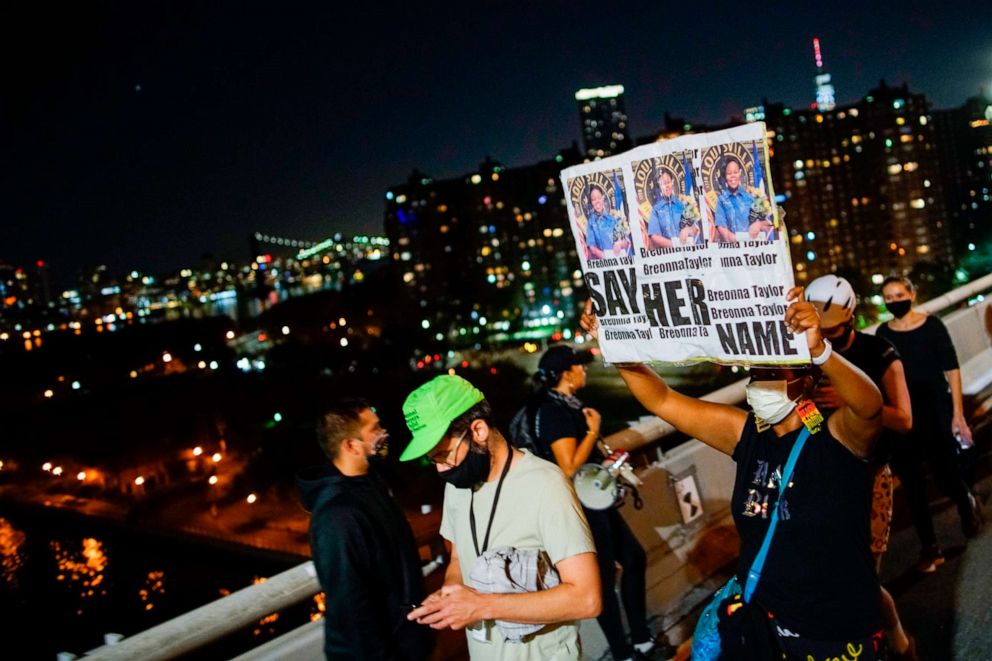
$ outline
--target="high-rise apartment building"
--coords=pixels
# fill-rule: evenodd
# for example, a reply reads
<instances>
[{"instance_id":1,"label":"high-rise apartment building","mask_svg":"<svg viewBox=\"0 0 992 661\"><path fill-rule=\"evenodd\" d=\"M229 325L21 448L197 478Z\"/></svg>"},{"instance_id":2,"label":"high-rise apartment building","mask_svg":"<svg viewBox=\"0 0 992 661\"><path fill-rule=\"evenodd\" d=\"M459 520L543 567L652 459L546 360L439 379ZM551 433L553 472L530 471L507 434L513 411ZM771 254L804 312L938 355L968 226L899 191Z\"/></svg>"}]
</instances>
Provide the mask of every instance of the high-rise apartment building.
<instances>
[{"instance_id":1,"label":"high-rise apartment building","mask_svg":"<svg viewBox=\"0 0 992 661\"><path fill-rule=\"evenodd\" d=\"M953 234L955 253L959 258L992 241L992 99L983 95L970 98L959 108L934 111L933 116L939 139L938 153L944 190L947 200L947 211Z\"/></svg>"},{"instance_id":2,"label":"high-rise apartment building","mask_svg":"<svg viewBox=\"0 0 992 661\"><path fill-rule=\"evenodd\" d=\"M850 269L869 275L910 272L921 260L945 266L952 261L951 236L937 155L936 131L929 103L924 94L911 92L906 85L891 88L883 82L858 102L827 109L794 109L766 102L759 110L767 125L773 179L782 206L786 209L796 278L801 281L841 269Z\"/></svg>"},{"instance_id":3,"label":"high-rise apartment building","mask_svg":"<svg viewBox=\"0 0 992 661\"><path fill-rule=\"evenodd\" d=\"M463 346L484 340L542 338L575 324L582 278L559 179L560 170L583 160L574 148L532 166L509 168L488 158L475 172L439 182L416 171L406 184L392 187L386 194L385 230L389 240L392 268L403 295L401 302L436 342Z\"/></svg>"},{"instance_id":4,"label":"high-rise apartment building","mask_svg":"<svg viewBox=\"0 0 992 661\"><path fill-rule=\"evenodd\" d=\"M633 146L624 100L624 89L622 85L612 85L595 88L582 89L575 93L582 130L584 154L586 160L593 160L628 150Z\"/></svg>"}]
</instances>

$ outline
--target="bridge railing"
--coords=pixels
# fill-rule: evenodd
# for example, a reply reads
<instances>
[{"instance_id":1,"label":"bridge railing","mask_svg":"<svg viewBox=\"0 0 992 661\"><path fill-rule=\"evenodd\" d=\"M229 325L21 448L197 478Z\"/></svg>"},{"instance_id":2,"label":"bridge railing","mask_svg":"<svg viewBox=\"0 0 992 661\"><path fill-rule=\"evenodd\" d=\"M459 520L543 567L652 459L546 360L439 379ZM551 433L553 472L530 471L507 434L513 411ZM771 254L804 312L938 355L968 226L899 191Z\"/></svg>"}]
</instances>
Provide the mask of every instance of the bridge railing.
<instances>
[{"instance_id":1,"label":"bridge railing","mask_svg":"<svg viewBox=\"0 0 992 661\"><path fill-rule=\"evenodd\" d=\"M735 479L731 459L692 439L666 452L638 474L644 481L640 494L651 506L638 511L626 506L623 513L648 554L648 606L652 612L663 613L661 628L666 629L712 592L705 587L708 579L736 555L736 540L729 514L730 490ZM105 660L166 659L193 651L268 615L308 599L321 590L310 561L145 631L91 651L86 658ZM919 306L921 310L935 314L953 307L961 307L943 318L954 341L961 365L965 394L976 395L992 383L992 311L989 300L976 300L992 288L992 273ZM285 658L322 658L322 632L318 623L308 623L239 657L242 661ZM669 424L653 417L607 438L612 446L633 450L658 442L675 431ZM702 514L688 521L672 486L689 476ZM703 396L708 401L735 404L744 402L745 379ZM584 646L594 659L606 647L600 631L584 621L582 631ZM987 402L977 408L988 411Z\"/></svg>"}]
</instances>

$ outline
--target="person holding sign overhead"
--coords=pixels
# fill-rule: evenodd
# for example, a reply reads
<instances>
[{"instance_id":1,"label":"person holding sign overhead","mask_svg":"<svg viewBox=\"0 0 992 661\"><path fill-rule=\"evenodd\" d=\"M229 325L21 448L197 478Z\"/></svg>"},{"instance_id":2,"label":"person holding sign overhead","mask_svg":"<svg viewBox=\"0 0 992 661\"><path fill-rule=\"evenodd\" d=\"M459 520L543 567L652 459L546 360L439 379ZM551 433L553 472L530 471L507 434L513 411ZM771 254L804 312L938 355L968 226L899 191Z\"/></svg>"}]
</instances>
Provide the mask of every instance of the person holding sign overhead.
<instances>
[{"instance_id":1,"label":"person holding sign overhead","mask_svg":"<svg viewBox=\"0 0 992 661\"><path fill-rule=\"evenodd\" d=\"M734 243L738 241L738 233L746 232L751 239L757 239L759 232L771 230L773 224L763 217L752 221L752 207L756 198L741 185L743 167L736 158L727 158L724 163L721 172L725 187L717 198L714 224L719 241Z\"/></svg>"},{"instance_id":2,"label":"person holding sign overhead","mask_svg":"<svg viewBox=\"0 0 992 661\"><path fill-rule=\"evenodd\" d=\"M588 218L586 236L587 258L591 260L600 259L621 255L627 255L632 246L629 234L624 238L615 239L616 229L618 219L606 212L606 192L597 184L591 184L588 198L592 211Z\"/></svg>"},{"instance_id":3,"label":"person holding sign overhead","mask_svg":"<svg viewBox=\"0 0 992 661\"><path fill-rule=\"evenodd\" d=\"M884 637L879 609L879 583L869 545L869 509L872 469L867 461L882 425L882 399L878 389L865 374L835 352L821 334L817 309L805 299L801 286L788 290L784 324L794 333L804 333L813 366L752 368L745 395L752 411L689 397L670 389L659 375L643 364L618 364L620 374L641 405L679 430L732 457L737 466L730 507L742 542L736 574L702 613L693 639L693 658L756 659L858 658L862 661L884 658ZM809 399L821 373L828 377L843 405L825 420ZM580 322L585 331L596 334L599 323L588 301Z\"/></svg>"}]
</instances>

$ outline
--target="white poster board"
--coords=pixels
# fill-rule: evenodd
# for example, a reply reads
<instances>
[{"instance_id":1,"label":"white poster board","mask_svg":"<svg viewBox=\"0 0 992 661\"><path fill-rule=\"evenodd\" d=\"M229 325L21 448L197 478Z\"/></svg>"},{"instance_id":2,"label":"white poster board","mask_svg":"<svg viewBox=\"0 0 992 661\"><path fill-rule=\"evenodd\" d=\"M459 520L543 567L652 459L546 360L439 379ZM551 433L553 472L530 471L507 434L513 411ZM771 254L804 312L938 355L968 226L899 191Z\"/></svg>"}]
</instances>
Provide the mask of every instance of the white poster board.
<instances>
[{"instance_id":1,"label":"white poster board","mask_svg":"<svg viewBox=\"0 0 992 661\"><path fill-rule=\"evenodd\" d=\"M708 361L730 364L804 364L810 361L804 337L796 337L785 327L786 294L794 283L786 231L775 204L768 163L764 123L754 123L717 132L686 136L642 146L609 158L571 167L561 173L572 231L591 298L600 322L599 340L606 362L668 362L681 364Z\"/></svg>"}]
</instances>

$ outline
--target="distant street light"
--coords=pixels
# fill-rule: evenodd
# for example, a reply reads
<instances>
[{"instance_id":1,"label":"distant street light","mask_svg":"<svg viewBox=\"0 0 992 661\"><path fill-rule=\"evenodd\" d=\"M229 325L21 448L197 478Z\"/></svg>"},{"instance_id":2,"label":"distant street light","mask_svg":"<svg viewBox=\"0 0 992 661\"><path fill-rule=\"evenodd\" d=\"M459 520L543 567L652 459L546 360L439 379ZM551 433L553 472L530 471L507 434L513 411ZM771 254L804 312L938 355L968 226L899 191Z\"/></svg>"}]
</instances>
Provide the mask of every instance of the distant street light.
<instances>
[{"instance_id":1,"label":"distant street light","mask_svg":"<svg viewBox=\"0 0 992 661\"><path fill-rule=\"evenodd\" d=\"M218 452L216 453L215 453L211 456L211 460L215 463L219 463L222 459L222 454Z\"/></svg>"},{"instance_id":2,"label":"distant street light","mask_svg":"<svg viewBox=\"0 0 992 661\"><path fill-rule=\"evenodd\" d=\"M42 470L47 472L51 471L53 466L51 462L45 462L42 466Z\"/></svg>"},{"instance_id":3,"label":"distant street light","mask_svg":"<svg viewBox=\"0 0 992 661\"><path fill-rule=\"evenodd\" d=\"M226 334L226 339L230 340L234 339L235 335L234 331L228 331Z\"/></svg>"},{"instance_id":4,"label":"distant street light","mask_svg":"<svg viewBox=\"0 0 992 661\"><path fill-rule=\"evenodd\" d=\"M218 482L218 477L215 475L211 475L208 479L208 483L212 486L217 484Z\"/></svg>"},{"instance_id":5,"label":"distant street light","mask_svg":"<svg viewBox=\"0 0 992 661\"><path fill-rule=\"evenodd\" d=\"M62 475L63 471L63 469L61 466L57 466L52 469L52 474L57 477Z\"/></svg>"},{"instance_id":6,"label":"distant street light","mask_svg":"<svg viewBox=\"0 0 992 661\"><path fill-rule=\"evenodd\" d=\"M87 474L85 471L80 471L76 476L79 481L85 481Z\"/></svg>"},{"instance_id":7,"label":"distant street light","mask_svg":"<svg viewBox=\"0 0 992 661\"><path fill-rule=\"evenodd\" d=\"M203 448L201 446L197 446L193 448L192 452L194 456L201 456L203 452Z\"/></svg>"},{"instance_id":8,"label":"distant street light","mask_svg":"<svg viewBox=\"0 0 992 661\"><path fill-rule=\"evenodd\" d=\"M164 363L168 363L172 361L173 357L172 356L169 352L164 352L162 355L162 359Z\"/></svg>"},{"instance_id":9,"label":"distant street light","mask_svg":"<svg viewBox=\"0 0 992 661\"><path fill-rule=\"evenodd\" d=\"M55 395L54 394L53 390L47 388L44 392L44 397L47 398L51 398Z\"/></svg>"},{"instance_id":10,"label":"distant street light","mask_svg":"<svg viewBox=\"0 0 992 661\"><path fill-rule=\"evenodd\" d=\"M142 486L145 482L145 480L143 476L139 476L135 478L134 483L137 486Z\"/></svg>"},{"instance_id":11,"label":"distant street light","mask_svg":"<svg viewBox=\"0 0 992 661\"><path fill-rule=\"evenodd\" d=\"M257 497L255 493L251 493L247 496L246 500L248 504L253 504L257 501Z\"/></svg>"}]
</instances>

